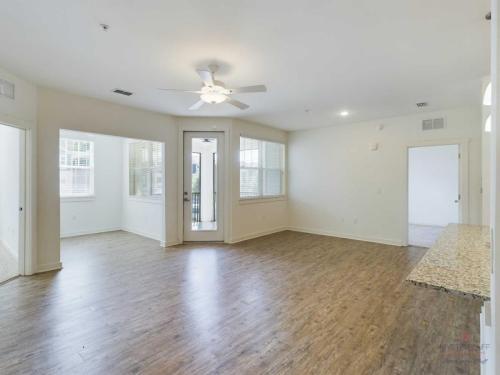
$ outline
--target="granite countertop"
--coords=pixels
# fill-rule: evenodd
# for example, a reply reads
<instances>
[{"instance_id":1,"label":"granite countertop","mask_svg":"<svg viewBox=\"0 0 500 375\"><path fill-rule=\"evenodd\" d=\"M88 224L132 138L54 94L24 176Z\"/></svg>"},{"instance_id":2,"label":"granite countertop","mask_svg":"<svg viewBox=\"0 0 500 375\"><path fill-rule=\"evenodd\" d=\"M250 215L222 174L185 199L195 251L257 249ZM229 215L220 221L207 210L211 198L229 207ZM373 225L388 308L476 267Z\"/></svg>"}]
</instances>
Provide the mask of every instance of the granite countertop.
<instances>
[{"instance_id":1,"label":"granite countertop","mask_svg":"<svg viewBox=\"0 0 500 375\"><path fill-rule=\"evenodd\" d=\"M417 265L408 276L407 280L419 286L429 287L464 296L481 299L485 301L490 300L490 232L488 227L476 225L454 224L449 224L444 230L435 244L426 253Z\"/></svg>"}]
</instances>

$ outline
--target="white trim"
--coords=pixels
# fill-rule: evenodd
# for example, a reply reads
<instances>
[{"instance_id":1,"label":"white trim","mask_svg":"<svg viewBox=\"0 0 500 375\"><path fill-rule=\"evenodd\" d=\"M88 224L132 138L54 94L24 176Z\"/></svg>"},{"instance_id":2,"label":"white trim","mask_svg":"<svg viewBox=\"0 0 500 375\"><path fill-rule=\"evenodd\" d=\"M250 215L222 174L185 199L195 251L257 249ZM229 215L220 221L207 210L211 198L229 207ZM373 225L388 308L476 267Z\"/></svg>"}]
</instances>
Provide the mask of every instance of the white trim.
<instances>
[{"instance_id":1,"label":"white trim","mask_svg":"<svg viewBox=\"0 0 500 375\"><path fill-rule=\"evenodd\" d=\"M24 195L24 217L25 219L24 224L25 232L24 251L21 258L23 262L23 271L20 275L34 275L37 262L36 245L34 243L35 237L34 232L36 224L35 206L36 198L34 194L37 184L36 176L34 172L36 165L35 159L36 155L34 149L36 142L33 129L25 128L25 159L24 172L25 176Z\"/></svg>"},{"instance_id":2,"label":"white trim","mask_svg":"<svg viewBox=\"0 0 500 375\"><path fill-rule=\"evenodd\" d=\"M170 241L166 242L162 242L162 247L170 247L178 245L181 245L182 243L178 241Z\"/></svg>"},{"instance_id":3,"label":"white trim","mask_svg":"<svg viewBox=\"0 0 500 375\"><path fill-rule=\"evenodd\" d=\"M404 242L400 240L374 237L366 236L362 236L344 233L330 231L320 230L310 228L294 227L288 227L288 230L297 232L328 236L354 240L367 242L378 243L387 245L400 246L405 246Z\"/></svg>"},{"instance_id":4,"label":"white trim","mask_svg":"<svg viewBox=\"0 0 500 375\"><path fill-rule=\"evenodd\" d=\"M286 195L283 195L279 196L259 197L252 198L254 197L244 198L240 198L239 200L239 204L242 205L252 204L267 203L285 201L288 199Z\"/></svg>"},{"instance_id":5,"label":"white trim","mask_svg":"<svg viewBox=\"0 0 500 375\"><path fill-rule=\"evenodd\" d=\"M20 130L19 137L19 198L18 237L17 261L18 263L18 275L25 275L25 261L26 253L25 246L27 234L26 225L26 215L25 211L26 201L26 184L27 182L26 165L27 154L26 149L26 130Z\"/></svg>"},{"instance_id":6,"label":"white trim","mask_svg":"<svg viewBox=\"0 0 500 375\"><path fill-rule=\"evenodd\" d=\"M280 139L269 138L251 135L247 133L241 133L240 132L239 137L248 138L260 141L268 142L277 143L284 145L286 148L286 140Z\"/></svg>"},{"instance_id":7,"label":"white trim","mask_svg":"<svg viewBox=\"0 0 500 375\"><path fill-rule=\"evenodd\" d=\"M60 197L60 202L70 203L73 202L83 202L92 201L96 199L96 196L94 195L88 195L86 196L68 196Z\"/></svg>"},{"instance_id":8,"label":"white trim","mask_svg":"<svg viewBox=\"0 0 500 375\"><path fill-rule=\"evenodd\" d=\"M61 233L60 238L68 238L82 236L86 235L104 233L117 231L121 231L123 229L120 227L113 227L115 228L110 228L93 230L74 232L62 234Z\"/></svg>"},{"instance_id":9,"label":"white trim","mask_svg":"<svg viewBox=\"0 0 500 375\"><path fill-rule=\"evenodd\" d=\"M163 204L164 198L163 200L163 195L155 198L146 197L132 196L128 196L125 198L129 201L131 201L141 203L159 205Z\"/></svg>"},{"instance_id":10,"label":"white trim","mask_svg":"<svg viewBox=\"0 0 500 375\"><path fill-rule=\"evenodd\" d=\"M62 263L60 262L55 262L57 263L53 263L38 265L36 274L37 273L40 273L52 271L57 270L61 270L62 268Z\"/></svg>"},{"instance_id":11,"label":"white trim","mask_svg":"<svg viewBox=\"0 0 500 375\"><path fill-rule=\"evenodd\" d=\"M240 242L253 239L272 234L282 232L288 230L288 227L280 227L274 229L258 232L256 232L235 238L230 241L231 244L239 243Z\"/></svg>"},{"instance_id":12,"label":"white trim","mask_svg":"<svg viewBox=\"0 0 500 375\"><path fill-rule=\"evenodd\" d=\"M183 217L183 239L192 242L207 242L212 241L221 242L225 240L224 232L225 214L224 210L226 193L225 178L226 154L224 144L225 137L223 132L207 131L200 132L196 132L184 132L183 165L182 177L185 180L183 186L183 196L185 188L190 195L191 193L191 174L186 176L184 173L186 171L191 172L191 157L192 139L199 138L213 137L217 139L217 187L218 187L216 199L217 203L217 227L213 230L193 230L191 227L191 214L184 218L185 210L189 207L188 213L191 211L191 203L182 201ZM186 160L190 161L186 164Z\"/></svg>"},{"instance_id":13,"label":"white trim","mask_svg":"<svg viewBox=\"0 0 500 375\"><path fill-rule=\"evenodd\" d=\"M37 164L33 160L35 155L33 150L36 140L33 135L35 124L29 121L13 117L0 113L0 125L16 128L21 131L20 157L21 166L20 181L20 206L24 208L21 216L20 214L18 261L20 275L33 275L36 271L36 257L35 246L33 245L35 216L34 209L34 190L36 187L36 176L34 176L33 166Z\"/></svg>"},{"instance_id":14,"label":"white trim","mask_svg":"<svg viewBox=\"0 0 500 375\"><path fill-rule=\"evenodd\" d=\"M232 160L231 147L232 143L231 136L231 125L225 125L218 126L214 125L191 125L179 124L178 141L178 148L177 152L178 158L177 189L177 237L177 241L167 241L167 243L172 243L179 244L184 242L184 204L183 200L184 182L184 132L219 132L223 133L224 139L224 189L223 206L224 220L223 222L224 242L230 243L232 230L232 204L231 197L233 196L232 185Z\"/></svg>"}]
</instances>

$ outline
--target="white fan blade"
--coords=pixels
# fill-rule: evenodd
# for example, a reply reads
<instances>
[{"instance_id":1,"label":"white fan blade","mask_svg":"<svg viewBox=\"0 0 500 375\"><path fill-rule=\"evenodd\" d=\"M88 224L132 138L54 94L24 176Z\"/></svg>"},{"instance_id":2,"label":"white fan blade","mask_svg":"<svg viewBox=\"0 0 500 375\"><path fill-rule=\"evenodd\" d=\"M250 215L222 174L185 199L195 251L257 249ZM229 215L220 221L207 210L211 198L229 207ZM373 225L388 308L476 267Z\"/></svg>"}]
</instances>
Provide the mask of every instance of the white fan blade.
<instances>
[{"instance_id":1,"label":"white fan blade","mask_svg":"<svg viewBox=\"0 0 500 375\"><path fill-rule=\"evenodd\" d=\"M234 99L228 97L228 99L224 102L226 102L242 110L249 108L249 105L246 104Z\"/></svg>"},{"instance_id":2,"label":"white fan blade","mask_svg":"<svg viewBox=\"0 0 500 375\"><path fill-rule=\"evenodd\" d=\"M256 85L254 86L248 86L239 88L229 89L229 90L231 94L236 93L249 93L262 92L266 92L267 90L266 86L264 85Z\"/></svg>"},{"instance_id":3,"label":"white fan blade","mask_svg":"<svg viewBox=\"0 0 500 375\"><path fill-rule=\"evenodd\" d=\"M158 90L165 91L181 92L192 93L201 94L201 91L190 90L174 89L158 88Z\"/></svg>"},{"instance_id":4,"label":"white fan blade","mask_svg":"<svg viewBox=\"0 0 500 375\"><path fill-rule=\"evenodd\" d=\"M205 102L202 100L200 100L194 104L190 107L189 106L189 110L197 110L202 107Z\"/></svg>"},{"instance_id":5,"label":"white fan blade","mask_svg":"<svg viewBox=\"0 0 500 375\"><path fill-rule=\"evenodd\" d=\"M214 79L213 74L210 70L204 69L197 69L197 72L204 83L205 85L209 86L213 86L214 84Z\"/></svg>"}]
</instances>

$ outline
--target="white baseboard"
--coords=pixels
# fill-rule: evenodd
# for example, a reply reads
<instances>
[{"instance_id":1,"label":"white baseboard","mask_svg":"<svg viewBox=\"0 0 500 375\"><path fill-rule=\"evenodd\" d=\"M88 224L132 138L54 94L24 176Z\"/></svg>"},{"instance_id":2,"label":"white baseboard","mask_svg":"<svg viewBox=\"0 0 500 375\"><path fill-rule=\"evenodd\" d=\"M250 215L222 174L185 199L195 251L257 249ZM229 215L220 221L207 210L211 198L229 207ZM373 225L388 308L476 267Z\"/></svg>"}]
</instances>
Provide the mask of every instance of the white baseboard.
<instances>
[{"instance_id":1,"label":"white baseboard","mask_svg":"<svg viewBox=\"0 0 500 375\"><path fill-rule=\"evenodd\" d=\"M92 234L104 233L108 232L119 231L123 229L120 227L113 227L115 228L99 229L86 231L76 232L62 234L61 233L60 238L67 238Z\"/></svg>"},{"instance_id":2,"label":"white baseboard","mask_svg":"<svg viewBox=\"0 0 500 375\"><path fill-rule=\"evenodd\" d=\"M310 228L294 227L288 227L287 229L291 231L321 235L333 237L355 240L360 241L377 243L396 246L407 246L403 241L399 240L381 238L362 236L349 234L330 231L318 230Z\"/></svg>"},{"instance_id":3,"label":"white baseboard","mask_svg":"<svg viewBox=\"0 0 500 375\"><path fill-rule=\"evenodd\" d=\"M135 234L141 236L156 240L162 242L162 241L157 235L150 233L138 230L133 229L128 227L123 227L119 230L121 230Z\"/></svg>"},{"instance_id":4,"label":"white baseboard","mask_svg":"<svg viewBox=\"0 0 500 375\"><path fill-rule=\"evenodd\" d=\"M229 243L233 244L236 243L268 235L284 231L289 229L286 227L278 227L280 228L276 228L269 230L257 232L252 233L232 239Z\"/></svg>"},{"instance_id":5,"label":"white baseboard","mask_svg":"<svg viewBox=\"0 0 500 375\"><path fill-rule=\"evenodd\" d=\"M166 243L162 241L162 245L163 247L168 247L174 246L182 244L183 243L177 240L175 241L170 241L166 242ZM164 244L165 244L164 246L163 245Z\"/></svg>"},{"instance_id":6,"label":"white baseboard","mask_svg":"<svg viewBox=\"0 0 500 375\"><path fill-rule=\"evenodd\" d=\"M38 265L36 274L37 273L39 273L51 271L58 270L62 269L62 264L61 262L57 262L55 263L50 263L46 264Z\"/></svg>"}]
</instances>

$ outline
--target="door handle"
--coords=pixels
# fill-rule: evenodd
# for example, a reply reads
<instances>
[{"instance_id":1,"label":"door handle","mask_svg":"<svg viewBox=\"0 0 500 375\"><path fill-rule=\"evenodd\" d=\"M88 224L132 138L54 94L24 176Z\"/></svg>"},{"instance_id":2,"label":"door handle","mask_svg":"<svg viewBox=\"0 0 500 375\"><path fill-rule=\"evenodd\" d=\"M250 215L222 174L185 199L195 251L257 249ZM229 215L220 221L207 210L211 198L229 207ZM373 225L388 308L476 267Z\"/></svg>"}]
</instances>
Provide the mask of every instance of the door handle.
<instances>
[{"instance_id":1,"label":"door handle","mask_svg":"<svg viewBox=\"0 0 500 375\"><path fill-rule=\"evenodd\" d=\"M184 202L188 202L191 200L189 198L185 197L184 198Z\"/></svg>"},{"instance_id":2,"label":"door handle","mask_svg":"<svg viewBox=\"0 0 500 375\"><path fill-rule=\"evenodd\" d=\"M458 203L459 201L460 200L455 200L454 203Z\"/></svg>"}]
</instances>

